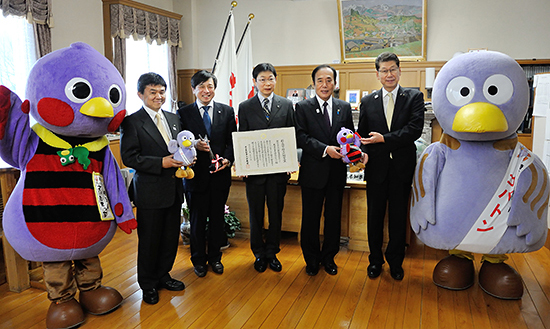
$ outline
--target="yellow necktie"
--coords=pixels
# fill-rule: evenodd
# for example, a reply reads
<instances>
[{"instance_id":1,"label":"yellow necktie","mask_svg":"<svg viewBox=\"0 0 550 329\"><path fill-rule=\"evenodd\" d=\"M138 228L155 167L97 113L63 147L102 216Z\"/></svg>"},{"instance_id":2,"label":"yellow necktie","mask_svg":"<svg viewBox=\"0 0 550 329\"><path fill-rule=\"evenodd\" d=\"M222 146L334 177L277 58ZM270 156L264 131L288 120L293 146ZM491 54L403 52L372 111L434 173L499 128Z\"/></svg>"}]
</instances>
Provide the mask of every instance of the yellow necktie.
<instances>
[{"instance_id":1,"label":"yellow necktie","mask_svg":"<svg viewBox=\"0 0 550 329\"><path fill-rule=\"evenodd\" d=\"M158 129L166 143L167 144L168 144L170 139L168 134L162 122L161 114L158 112L157 111L156 118L157 120L156 125Z\"/></svg>"},{"instance_id":2,"label":"yellow necktie","mask_svg":"<svg viewBox=\"0 0 550 329\"><path fill-rule=\"evenodd\" d=\"M389 100L388 101L386 112L386 119L389 131L391 128L391 123L394 110L394 102L393 95L392 93L388 93Z\"/></svg>"}]
</instances>

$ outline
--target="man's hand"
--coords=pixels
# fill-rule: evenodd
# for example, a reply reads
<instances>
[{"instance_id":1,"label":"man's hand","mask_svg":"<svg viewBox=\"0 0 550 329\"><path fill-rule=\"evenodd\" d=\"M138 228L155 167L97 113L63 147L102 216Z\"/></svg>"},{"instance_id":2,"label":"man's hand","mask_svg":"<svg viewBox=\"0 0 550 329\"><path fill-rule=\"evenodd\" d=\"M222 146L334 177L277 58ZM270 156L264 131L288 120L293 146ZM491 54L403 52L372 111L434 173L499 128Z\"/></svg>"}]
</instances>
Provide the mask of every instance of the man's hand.
<instances>
[{"instance_id":1,"label":"man's hand","mask_svg":"<svg viewBox=\"0 0 550 329\"><path fill-rule=\"evenodd\" d=\"M328 146L326 150L327 155L334 159L340 159L344 157L341 153L340 155L340 148L335 146Z\"/></svg>"},{"instance_id":2,"label":"man's hand","mask_svg":"<svg viewBox=\"0 0 550 329\"><path fill-rule=\"evenodd\" d=\"M215 173L224 169L230 165L230 161L224 158L222 161L222 166L220 166L217 170L209 172L211 173Z\"/></svg>"},{"instance_id":3,"label":"man's hand","mask_svg":"<svg viewBox=\"0 0 550 329\"><path fill-rule=\"evenodd\" d=\"M385 141L383 135L377 132L371 132L370 131L369 136L372 136L368 138L361 138L361 142L363 145L379 143L384 143Z\"/></svg>"},{"instance_id":4,"label":"man's hand","mask_svg":"<svg viewBox=\"0 0 550 329\"><path fill-rule=\"evenodd\" d=\"M171 168L173 167L178 168L182 166L183 166L183 162L173 159L173 155L168 155L170 156L163 157L162 160L162 167L165 168Z\"/></svg>"},{"instance_id":5,"label":"man's hand","mask_svg":"<svg viewBox=\"0 0 550 329\"><path fill-rule=\"evenodd\" d=\"M197 150L205 152L209 152L210 150L209 144L206 142L201 140L197 142L195 147L196 147Z\"/></svg>"},{"instance_id":6,"label":"man's hand","mask_svg":"<svg viewBox=\"0 0 550 329\"><path fill-rule=\"evenodd\" d=\"M368 157L369 158L367 153L362 153L361 162L366 165L368 161Z\"/></svg>"}]
</instances>

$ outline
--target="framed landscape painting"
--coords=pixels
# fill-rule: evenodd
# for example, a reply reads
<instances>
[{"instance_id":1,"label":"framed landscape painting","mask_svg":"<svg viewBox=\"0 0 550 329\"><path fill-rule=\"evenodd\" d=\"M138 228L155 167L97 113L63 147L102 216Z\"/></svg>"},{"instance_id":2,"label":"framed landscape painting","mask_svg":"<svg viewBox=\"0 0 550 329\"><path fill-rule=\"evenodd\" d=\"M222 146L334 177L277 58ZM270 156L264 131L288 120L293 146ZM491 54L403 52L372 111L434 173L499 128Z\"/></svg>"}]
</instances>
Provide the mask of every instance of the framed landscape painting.
<instances>
[{"instance_id":1,"label":"framed landscape painting","mask_svg":"<svg viewBox=\"0 0 550 329\"><path fill-rule=\"evenodd\" d=\"M374 61L380 53L387 51L396 53L402 61L413 61L426 60L426 0L337 0L338 4L342 62Z\"/></svg>"}]
</instances>

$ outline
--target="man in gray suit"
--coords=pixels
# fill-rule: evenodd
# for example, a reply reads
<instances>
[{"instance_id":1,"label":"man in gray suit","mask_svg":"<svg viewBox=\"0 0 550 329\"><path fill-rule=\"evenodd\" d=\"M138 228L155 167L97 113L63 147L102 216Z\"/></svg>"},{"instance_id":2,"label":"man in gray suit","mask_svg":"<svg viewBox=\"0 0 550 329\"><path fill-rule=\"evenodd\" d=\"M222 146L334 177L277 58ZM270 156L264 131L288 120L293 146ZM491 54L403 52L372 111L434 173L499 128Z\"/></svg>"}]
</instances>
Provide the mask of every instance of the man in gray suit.
<instances>
[{"instance_id":1,"label":"man in gray suit","mask_svg":"<svg viewBox=\"0 0 550 329\"><path fill-rule=\"evenodd\" d=\"M130 194L137 208L136 218L138 223L138 282L143 292L143 301L150 304L155 304L159 301L157 289L162 288L175 291L183 290L185 286L182 282L171 278L170 273L176 256L178 244L181 207L183 200L183 189L182 180L175 177L175 171L184 164L174 159L167 146L169 140L175 139L181 128L180 120L176 114L160 110L165 101L166 83L162 77L155 73L145 73L138 79L138 96L143 100L143 106L140 110L125 118L122 124L122 132L120 144L123 164L136 170L130 190Z\"/></svg>"},{"instance_id":2,"label":"man in gray suit","mask_svg":"<svg viewBox=\"0 0 550 329\"><path fill-rule=\"evenodd\" d=\"M249 209L250 231L250 244L255 257L254 268L259 272L264 272L268 265L274 271L278 272L282 270L282 266L276 255L280 250L279 246L280 242L282 215L284 200L289 173L277 173L262 175L252 175L244 178L246 185L246 192ZM280 96L274 94L277 72L271 63L260 63L253 70L253 83L258 91L257 95L239 104L239 131L248 131L264 129L269 129L294 126L294 112L292 102ZM267 230L265 239L263 238L264 212L266 202L268 209L269 226Z\"/></svg>"}]
</instances>

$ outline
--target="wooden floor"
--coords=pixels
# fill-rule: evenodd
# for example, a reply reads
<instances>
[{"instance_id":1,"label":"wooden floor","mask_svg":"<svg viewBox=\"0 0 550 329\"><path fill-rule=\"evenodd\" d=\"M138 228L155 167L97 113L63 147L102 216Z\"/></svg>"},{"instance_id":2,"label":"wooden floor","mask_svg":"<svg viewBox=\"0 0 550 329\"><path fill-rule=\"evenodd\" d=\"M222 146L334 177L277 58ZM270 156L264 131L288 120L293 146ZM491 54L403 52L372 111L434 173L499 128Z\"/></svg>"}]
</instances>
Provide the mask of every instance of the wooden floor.
<instances>
[{"instance_id":1,"label":"wooden floor","mask_svg":"<svg viewBox=\"0 0 550 329\"><path fill-rule=\"evenodd\" d=\"M284 237L279 258L283 265L283 271L278 274L268 269L265 273L257 273L252 267L253 257L249 249L249 240L242 238L232 239L230 248L224 252L225 274L219 275L209 272L205 278L198 278L194 273L189 258L189 246L180 245L172 276L183 281L187 287L183 292L160 291L160 302L154 306L142 303L140 290L136 282L136 256L137 234L127 235L119 230L111 243L101 255L104 272L103 283L119 290L126 299L121 307L110 314L100 316L88 315L86 322L81 328L481 328L550 328L550 251L545 248L531 254L513 254L509 262L522 274L525 284L525 293L520 301L504 301L489 296L481 291L477 284L465 291L450 291L436 287L431 281L432 271L438 260L446 256L445 252L435 250L415 241L408 250L404 265L405 279L399 283L390 278L387 265L379 279L367 278L368 253L348 250L343 247L335 260L340 269L338 275L332 277L321 270L317 276L309 277L304 270L305 264L295 235ZM34 288L18 293L9 292L5 283L0 288L0 328L45 328L45 316L50 303L44 291Z\"/></svg>"}]
</instances>

